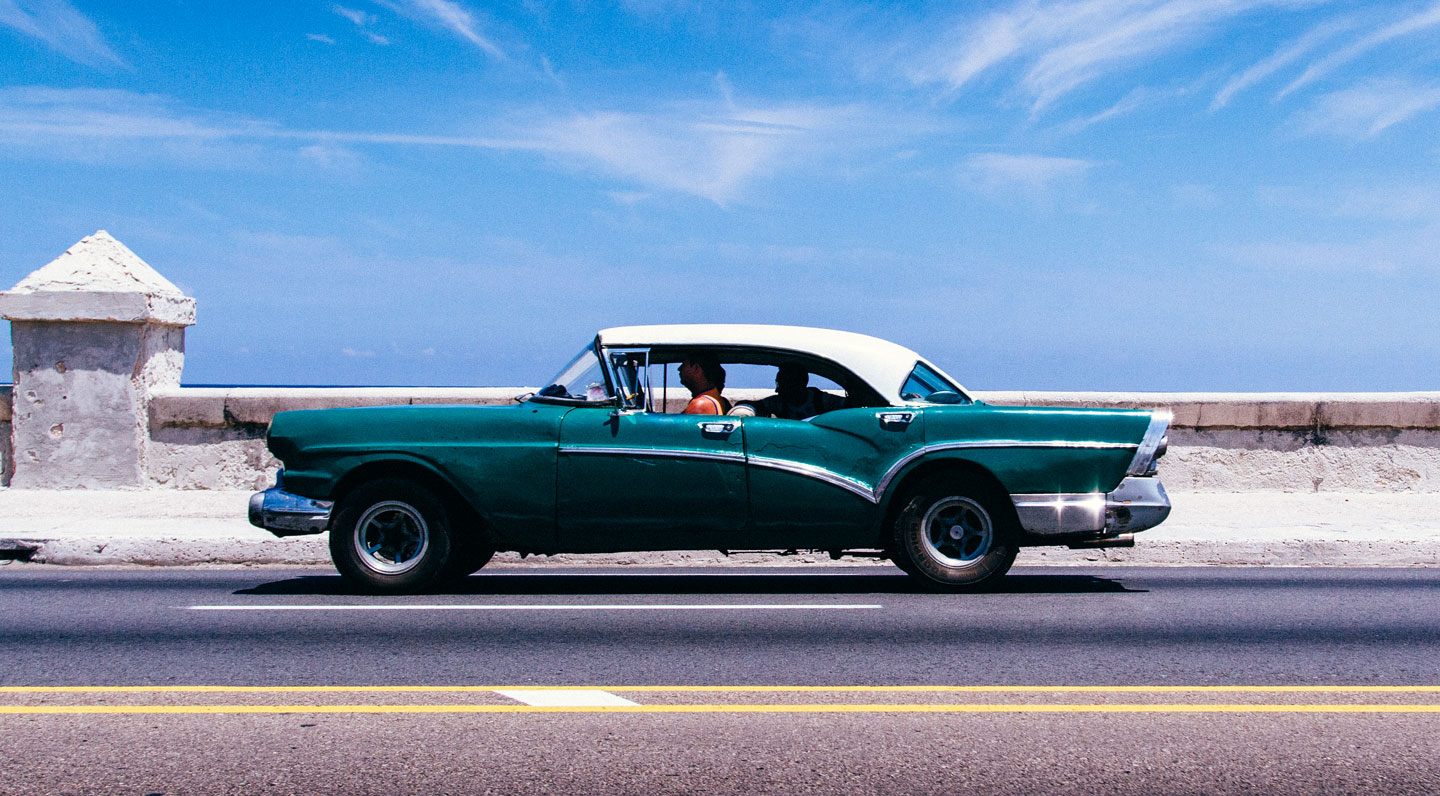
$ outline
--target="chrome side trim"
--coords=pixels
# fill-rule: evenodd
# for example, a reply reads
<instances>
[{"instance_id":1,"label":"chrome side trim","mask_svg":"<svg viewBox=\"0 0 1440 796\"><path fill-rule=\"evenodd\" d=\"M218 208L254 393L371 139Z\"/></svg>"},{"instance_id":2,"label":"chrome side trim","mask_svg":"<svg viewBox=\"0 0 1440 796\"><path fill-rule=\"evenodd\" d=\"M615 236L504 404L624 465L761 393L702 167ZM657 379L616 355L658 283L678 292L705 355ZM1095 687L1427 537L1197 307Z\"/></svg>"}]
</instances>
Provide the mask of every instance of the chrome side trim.
<instances>
[{"instance_id":1,"label":"chrome side trim","mask_svg":"<svg viewBox=\"0 0 1440 796\"><path fill-rule=\"evenodd\" d=\"M1137 448L1136 453L1127 471L1127 476L1142 476L1146 475L1169 426L1173 419L1173 412L1166 410L1154 410L1151 414L1151 418L1145 434Z\"/></svg>"},{"instance_id":2,"label":"chrome side trim","mask_svg":"<svg viewBox=\"0 0 1440 796\"><path fill-rule=\"evenodd\" d=\"M904 467L916 459L932 453L949 450L968 449L1023 448L1068 448L1091 449L1125 449L1137 447L1135 443L1125 443L1090 441L1042 440L1029 441L1012 440L982 440L939 443L924 446L897 460L880 479L874 489L877 501L882 498L893 480Z\"/></svg>"},{"instance_id":3,"label":"chrome side trim","mask_svg":"<svg viewBox=\"0 0 1440 796\"><path fill-rule=\"evenodd\" d=\"M752 456L749 460L750 464L760 467L794 474L815 479L844 489L872 503L879 502L876 493L869 486L859 481L818 466L784 460Z\"/></svg>"},{"instance_id":4,"label":"chrome side trim","mask_svg":"<svg viewBox=\"0 0 1440 796\"><path fill-rule=\"evenodd\" d=\"M746 460L744 454L718 451L702 451L675 449L588 446L559 447L559 453L577 455L610 455L691 459L742 463Z\"/></svg>"},{"instance_id":5,"label":"chrome side trim","mask_svg":"<svg viewBox=\"0 0 1440 796\"><path fill-rule=\"evenodd\" d=\"M290 493L277 486L260 492L253 493L249 501L248 516L251 524L269 531L279 537L324 533L328 526L333 503L329 501L315 500Z\"/></svg>"},{"instance_id":6,"label":"chrome side trim","mask_svg":"<svg viewBox=\"0 0 1440 796\"><path fill-rule=\"evenodd\" d=\"M1166 519L1172 507L1160 479L1152 477L1127 477L1110 493L1016 494L1011 496L1024 531L1042 536L1087 533L1102 533L1107 536L1133 533L1154 527Z\"/></svg>"}]
</instances>

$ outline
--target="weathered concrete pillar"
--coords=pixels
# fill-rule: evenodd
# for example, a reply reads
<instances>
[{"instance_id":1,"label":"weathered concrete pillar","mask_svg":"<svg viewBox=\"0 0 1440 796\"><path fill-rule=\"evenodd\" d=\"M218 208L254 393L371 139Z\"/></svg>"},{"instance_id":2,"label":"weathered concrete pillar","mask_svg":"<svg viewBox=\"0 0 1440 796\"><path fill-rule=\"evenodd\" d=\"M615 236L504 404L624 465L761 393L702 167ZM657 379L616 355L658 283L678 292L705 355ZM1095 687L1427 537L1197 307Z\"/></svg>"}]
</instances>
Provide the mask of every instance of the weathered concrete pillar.
<instances>
[{"instance_id":1,"label":"weathered concrete pillar","mask_svg":"<svg viewBox=\"0 0 1440 796\"><path fill-rule=\"evenodd\" d=\"M179 386L183 363L184 327L194 324L195 302L103 230L81 240L62 255L0 295L0 315L11 321L13 353L12 439L13 465L12 488L139 488L145 484L148 446L148 402L154 388Z\"/></svg>"}]
</instances>

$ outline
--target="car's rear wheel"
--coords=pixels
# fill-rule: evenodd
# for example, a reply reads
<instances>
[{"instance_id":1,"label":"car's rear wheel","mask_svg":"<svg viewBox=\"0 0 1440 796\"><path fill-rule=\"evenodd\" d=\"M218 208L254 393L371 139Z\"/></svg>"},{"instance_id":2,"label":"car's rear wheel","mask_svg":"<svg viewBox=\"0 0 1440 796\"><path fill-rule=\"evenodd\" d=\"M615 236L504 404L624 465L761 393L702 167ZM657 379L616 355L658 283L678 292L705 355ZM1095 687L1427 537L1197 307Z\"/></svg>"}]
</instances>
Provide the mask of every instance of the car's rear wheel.
<instances>
[{"instance_id":1,"label":"car's rear wheel","mask_svg":"<svg viewBox=\"0 0 1440 796\"><path fill-rule=\"evenodd\" d=\"M935 477L926 480L907 497L893 525L890 555L899 567L929 587L950 590L978 590L994 583L1009 570L1018 552L1017 533L1013 523L1001 509L1004 496L995 490L970 486L953 477Z\"/></svg>"},{"instance_id":2,"label":"car's rear wheel","mask_svg":"<svg viewBox=\"0 0 1440 796\"><path fill-rule=\"evenodd\" d=\"M442 501L421 485L400 478L381 478L361 484L338 502L329 540L332 559L341 574L365 591L388 593L406 593L426 590L443 580L455 556L450 515Z\"/></svg>"}]
</instances>

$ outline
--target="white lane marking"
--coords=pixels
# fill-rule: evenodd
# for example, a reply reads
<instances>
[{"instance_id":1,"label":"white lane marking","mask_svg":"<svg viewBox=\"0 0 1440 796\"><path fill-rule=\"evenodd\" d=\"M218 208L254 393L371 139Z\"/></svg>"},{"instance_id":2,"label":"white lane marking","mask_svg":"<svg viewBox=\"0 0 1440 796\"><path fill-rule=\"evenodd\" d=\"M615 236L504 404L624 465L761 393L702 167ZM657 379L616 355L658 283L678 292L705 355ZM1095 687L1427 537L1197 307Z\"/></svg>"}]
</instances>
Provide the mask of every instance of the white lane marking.
<instances>
[{"instance_id":1,"label":"white lane marking","mask_svg":"<svg viewBox=\"0 0 1440 796\"><path fill-rule=\"evenodd\" d=\"M863 610L884 608L879 604L479 604L390 604L368 605L315 605L309 604L273 605L191 605L189 610L212 611L404 611L426 610L447 611L631 611L698 610L732 611L757 610Z\"/></svg>"},{"instance_id":2,"label":"white lane marking","mask_svg":"<svg viewBox=\"0 0 1440 796\"><path fill-rule=\"evenodd\" d=\"M610 706L638 706L639 703L620 697L607 691L595 689L514 690L496 689L496 693L527 705L546 707L587 707Z\"/></svg>"}]
</instances>

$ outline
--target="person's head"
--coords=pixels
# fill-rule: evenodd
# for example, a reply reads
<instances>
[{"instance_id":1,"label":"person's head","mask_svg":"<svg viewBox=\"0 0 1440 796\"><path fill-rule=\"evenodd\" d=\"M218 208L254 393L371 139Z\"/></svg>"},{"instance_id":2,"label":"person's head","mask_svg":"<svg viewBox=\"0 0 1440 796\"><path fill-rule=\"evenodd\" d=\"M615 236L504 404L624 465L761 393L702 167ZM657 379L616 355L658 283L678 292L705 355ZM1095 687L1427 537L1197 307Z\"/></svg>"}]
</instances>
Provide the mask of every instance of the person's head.
<instances>
[{"instance_id":1,"label":"person's head","mask_svg":"<svg viewBox=\"0 0 1440 796\"><path fill-rule=\"evenodd\" d=\"M781 399L790 404L798 404L806 400L809 374L804 367L793 363L778 365L776 377L776 390Z\"/></svg>"},{"instance_id":2,"label":"person's head","mask_svg":"<svg viewBox=\"0 0 1440 796\"><path fill-rule=\"evenodd\" d=\"M679 367L680 382L695 395L712 389L723 390L725 381L725 372L718 359L712 352L693 352L684 358Z\"/></svg>"}]
</instances>

